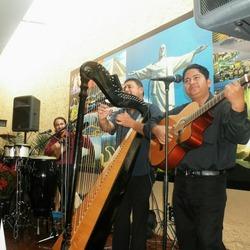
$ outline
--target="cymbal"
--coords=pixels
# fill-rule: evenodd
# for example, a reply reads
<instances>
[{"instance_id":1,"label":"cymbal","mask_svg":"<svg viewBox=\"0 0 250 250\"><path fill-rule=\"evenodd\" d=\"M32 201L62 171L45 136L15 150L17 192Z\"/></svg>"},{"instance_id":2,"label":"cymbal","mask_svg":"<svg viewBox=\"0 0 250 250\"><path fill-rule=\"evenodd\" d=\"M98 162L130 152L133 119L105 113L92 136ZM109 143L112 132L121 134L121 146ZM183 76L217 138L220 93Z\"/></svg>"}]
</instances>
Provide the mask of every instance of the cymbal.
<instances>
[{"instance_id":1,"label":"cymbal","mask_svg":"<svg viewBox=\"0 0 250 250\"><path fill-rule=\"evenodd\" d=\"M14 138L17 136L13 134L0 134L0 138L1 137L4 139Z\"/></svg>"}]
</instances>

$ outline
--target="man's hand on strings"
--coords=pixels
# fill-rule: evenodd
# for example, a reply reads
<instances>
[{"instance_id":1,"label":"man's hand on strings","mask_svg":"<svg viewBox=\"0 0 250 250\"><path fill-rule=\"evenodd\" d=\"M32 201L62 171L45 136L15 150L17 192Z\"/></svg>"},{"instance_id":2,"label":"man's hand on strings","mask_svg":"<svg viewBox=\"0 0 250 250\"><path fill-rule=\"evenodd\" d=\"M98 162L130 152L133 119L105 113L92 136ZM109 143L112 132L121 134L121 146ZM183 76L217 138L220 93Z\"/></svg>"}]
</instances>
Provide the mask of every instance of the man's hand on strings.
<instances>
[{"instance_id":1,"label":"man's hand on strings","mask_svg":"<svg viewBox=\"0 0 250 250\"><path fill-rule=\"evenodd\" d=\"M98 108L98 112L99 124L102 130L106 132L111 133L114 128L114 124L110 122L107 118L108 116L112 114L113 111L108 105L104 104L100 104L100 106Z\"/></svg>"},{"instance_id":2,"label":"man's hand on strings","mask_svg":"<svg viewBox=\"0 0 250 250\"><path fill-rule=\"evenodd\" d=\"M225 99L226 97L231 104L233 110L238 112L242 112L243 111L245 106L244 97L244 91L243 87L241 87L240 83L237 82L231 83L227 85L226 85L224 93Z\"/></svg>"},{"instance_id":3,"label":"man's hand on strings","mask_svg":"<svg viewBox=\"0 0 250 250\"><path fill-rule=\"evenodd\" d=\"M165 144L165 125L156 125L152 128L152 132L156 137L160 144Z\"/></svg>"},{"instance_id":4,"label":"man's hand on strings","mask_svg":"<svg viewBox=\"0 0 250 250\"><path fill-rule=\"evenodd\" d=\"M116 118L116 122L117 124L122 126L125 127L134 128L134 126L136 122L127 112L122 113L118 114Z\"/></svg>"},{"instance_id":5,"label":"man's hand on strings","mask_svg":"<svg viewBox=\"0 0 250 250\"><path fill-rule=\"evenodd\" d=\"M166 131L165 129L165 125L157 125L153 127L152 131L153 133L156 137L160 144L161 144L165 145L165 141L166 137L165 139L166 134L165 136ZM168 141L170 142L173 138L174 137L172 131L173 127L169 125Z\"/></svg>"},{"instance_id":6,"label":"man's hand on strings","mask_svg":"<svg viewBox=\"0 0 250 250\"><path fill-rule=\"evenodd\" d=\"M108 105L104 104L100 104L100 106L98 106L98 116L100 120L106 119L108 116L112 114L112 110Z\"/></svg>"}]
</instances>

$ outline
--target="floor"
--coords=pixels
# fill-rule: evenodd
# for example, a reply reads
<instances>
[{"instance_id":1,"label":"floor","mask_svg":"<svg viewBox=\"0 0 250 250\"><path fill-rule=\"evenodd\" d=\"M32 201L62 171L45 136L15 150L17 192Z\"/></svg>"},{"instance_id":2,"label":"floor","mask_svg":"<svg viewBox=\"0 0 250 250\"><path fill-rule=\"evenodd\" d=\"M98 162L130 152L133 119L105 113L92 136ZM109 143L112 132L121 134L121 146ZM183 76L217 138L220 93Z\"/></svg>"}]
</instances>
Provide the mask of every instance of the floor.
<instances>
[{"instance_id":1,"label":"floor","mask_svg":"<svg viewBox=\"0 0 250 250\"><path fill-rule=\"evenodd\" d=\"M45 190L33 189L29 189L25 184L30 182L24 178L22 182L23 186L19 188L19 191L14 192L15 188L14 181L11 174L6 175L2 170L2 174L0 177L0 218L3 222L6 246L6 250L25 250L52 249L53 246L57 238L57 232L59 235L62 231L62 225L59 213L52 212L53 220L47 215L47 213L51 215L50 211L52 206L50 197L53 197L46 193L47 187L46 185L42 186ZM162 239L158 236L160 231L151 231L147 243L147 250L154 250L163 249L162 244ZM112 249L112 233L108 238L104 249L107 250ZM153 220L154 216L150 214L149 219L149 225L153 225L162 224ZM177 249L175 246L175 242L169 241L167 245L166 249ZM41 209L47 211L45 215L38 214ZM3 242L0 233L0 249L3 250L2 246ZM37 194L44 194L43 198ZM52 220L56 225L52 226ZM22 190L29 190L29 192L25 192ZM19 186L21 186L19 181ZM34 187L36 186L34 182Z\"/></svg>"},{"instance_id":2,"label":"floor","mask_svg":"<svg viewBox=\"0 0 250 250\"><path fill-rule=\"evenodd\" d=\"M4 223L4 230L6 245L6 250L41 250L39 249L48 250L52 248L57 238L57 231L60 235L62 229L60 217L58 212L53 212L53 218L55 223L53 227L50 219L35 215L30 211L26 211L26 206L20 206L20 213L16 213L16 209L11 209L12 206L0 200L0 218L2 218ZM157 231L150 231L150 235L147 241L147 250L158 250L163 249L162 242L162 238L157 235ZM108 237L104 250L112 250L112 234ZM171 250L177 249L176 242L168 241L166 249ZM2 249L1 246L2 242L0 242L0 249ZM170 227L168 231L172 231Z\"/></svg>"},{"instance_id":3,"label":"floor","mask_svg":"<svg viewBox=\"0 0 250 250\"><path fill-rule=\"evenodd\" d=\"M27 226L20 227L17 234L5 221L4 227L6 243L6 249L9 250L48 250L52 249L53 245L57 238L52 236L54 235L50 232L48 225L47 220L42 220L44 221L40 221L39 232L38 231L36 223L31 224ZM158 235L154 235L149 239L147 241L147 250L158 250L163 249L162 244L162 240ZM112 245L112 234L108 237L104 250L112 250L111 243ZM178 249L173 242L168 241L167 247L166 249L170 250Z\"/></svg>"},{"instance_id":4,"label":"floor","mask_svg":"<svg viewBox=\"0 0 250 250\"><path fill-rule=\"evenodd\" d=\"M26 234L26 236L18 240L14 240L6 236L6 244L7 250L39 250L43 249L44 250L48 250L52 249L53 245L53 244L55 240L51 240L43 243L38 244L36 238L28 237ZM148 241L147 246L147 250L158 250L162 249L162 245L160 240L155 240L153 239ZM105 250L112 250L111 243L112 242L108 240L104 249ZM168 247L165 249L179 249L176 247L171 247L168 243Z\"/></svg>"},{"instance_id":5,"label":"floor","mask_svg":"<svg viewBox=\"0 0 250 250\"><path fill-rule=\"evenodd\" d=\"M19 239L15 240L12 236L10 232L5 232L6 242L6 249L9 250L39 250L43 249L44 250L48 250L52 249L54 243L56 239L56 238L40 243L37 242L42 239L42 235L38 236L31 232L22 234ZM155 236L154 238L148 240L147 243L147 250L158 250L163 249L162 244L162 242L160 238ZM112 250L111 244L112 240L112 236L110 236L107 241L106 245L104 249L107 250ZM173 246L168 242L167 248L165 248L169 250L172 249L177 249L179 248ZM43 238L46 238L45 234Z\"/></svg>"}]
</instances>

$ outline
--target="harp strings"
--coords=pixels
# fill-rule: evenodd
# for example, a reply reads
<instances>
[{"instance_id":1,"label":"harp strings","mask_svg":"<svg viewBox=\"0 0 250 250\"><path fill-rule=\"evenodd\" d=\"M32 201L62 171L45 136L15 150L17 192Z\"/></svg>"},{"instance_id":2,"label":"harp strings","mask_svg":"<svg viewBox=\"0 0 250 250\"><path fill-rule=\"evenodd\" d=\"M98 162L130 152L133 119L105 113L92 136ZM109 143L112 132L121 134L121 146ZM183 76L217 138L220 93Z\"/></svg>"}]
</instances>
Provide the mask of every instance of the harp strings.
<instances>
[{"instance_id":1,"label":"harp strings","mask_svg":"<svg viewBox=\"0 0 250 250\"><path fill-rule=\"evenodd\" d=\"M83 124L84 125L83 132L83 138L89 138L83 143L82 154L82 158L81 163L79 167L79 177L77 181L77 189L75 203L75 211L73 221L73 227L72 232L76 231L78 226L81 222L87 209L92 203L94 199L96 193L101 186L102 178L98 178L102 172L103 168L103 163L100 156L102 155L101 150L102 141L102 137L103 133L100 128L97 113L97 109L100 104L105 101L105 97L98 87L94 85L94 87L88 89L88 96L86 102L84 119ZM84 204L80 204L84 201Z\"/></svg>"}]
</instances>

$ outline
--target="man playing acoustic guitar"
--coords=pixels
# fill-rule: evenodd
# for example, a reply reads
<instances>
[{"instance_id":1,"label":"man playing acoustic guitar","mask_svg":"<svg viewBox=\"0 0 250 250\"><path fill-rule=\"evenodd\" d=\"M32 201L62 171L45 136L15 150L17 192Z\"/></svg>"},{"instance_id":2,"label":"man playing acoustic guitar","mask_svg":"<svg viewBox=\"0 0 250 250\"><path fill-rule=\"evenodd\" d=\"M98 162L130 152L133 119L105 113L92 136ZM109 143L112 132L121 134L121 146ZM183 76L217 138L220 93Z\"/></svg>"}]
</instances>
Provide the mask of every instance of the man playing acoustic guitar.
<instances>
[{"instance_id":1,"label":"man playing acoustic guitar","mask_svg":"<svg viewBox=\"0 0 250 250\"><path fill-rule=\"evenodd\" d=\"M173 195L173 204L177 238L179 246L181 250L218 250L225 249L222 239L223 221L226 202L226 171L235 166L237 144L246 144L250 136L250 122L247 115L247 109L244 99L244 90L239 82L243 83L249 81L246 76L236 82L229 84L225 87L224 91L213 97L209 90L211 82L209 78L209 71L204 67L197 64L192 64L185 69L183 73L184 90L193 102L190 104L185 104L170 111L169 121L174 118L175 123L170 126L170 130L169 145L175 141L174 145L183 146L184 143L185 154L178 159L175 170L175 179ZM193 115L189 109L190 116L186 115L181 117L183 111L195 103ZM184 135L186 127L189 131L189 136ZM164 144L164 140L161 140L160 143ZM175 151L175 146L170 149ZM179 115L179 121L175 118ZM156 126L153 131L160 127ZM173 152L168 151L168 155ZM202 134L198 135L200 131Z\"/></svg>"}]
</instances>

